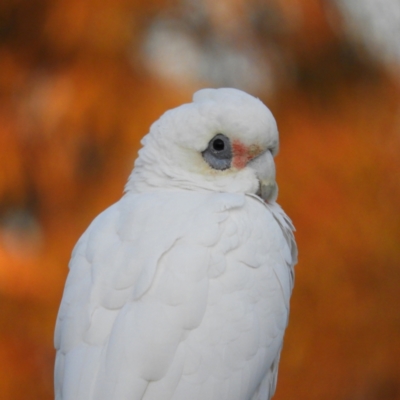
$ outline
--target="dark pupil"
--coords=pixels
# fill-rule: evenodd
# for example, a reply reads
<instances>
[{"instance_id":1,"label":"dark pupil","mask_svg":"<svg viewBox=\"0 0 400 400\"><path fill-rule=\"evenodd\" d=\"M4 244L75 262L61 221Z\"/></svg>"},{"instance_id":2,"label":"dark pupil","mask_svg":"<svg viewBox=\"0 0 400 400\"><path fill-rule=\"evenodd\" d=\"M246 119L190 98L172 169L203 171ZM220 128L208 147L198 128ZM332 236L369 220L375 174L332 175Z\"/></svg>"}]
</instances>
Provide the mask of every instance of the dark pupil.
<instances>
[{"instance_id":1,"label":"dark pupil","mask_svg":"<svg viewBox=\"0 0 400 400\"><path fill-rule=\"evenodd\" d=\"M218 139L216 139L213 143L213 149L217 151L221 151L224 150L225 145L223 141L224 140Z\"/></svg>"}]
</instances>

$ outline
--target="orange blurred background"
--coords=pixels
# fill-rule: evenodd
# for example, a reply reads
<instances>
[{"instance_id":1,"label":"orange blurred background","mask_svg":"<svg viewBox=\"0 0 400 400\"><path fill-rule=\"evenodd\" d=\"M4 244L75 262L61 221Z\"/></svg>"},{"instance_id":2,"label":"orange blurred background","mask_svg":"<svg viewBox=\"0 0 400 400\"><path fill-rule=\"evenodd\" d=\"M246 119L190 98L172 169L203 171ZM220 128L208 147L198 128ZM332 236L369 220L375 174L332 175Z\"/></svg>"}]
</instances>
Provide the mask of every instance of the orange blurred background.
<instances>
[{"instance_id":1,"label":"orange blurred background","mask_svg":"<svg viewBox=\"0 0 400 400\"><path fill-rule=\"evenodd\" d=\"M0 398L6 400L53 398L53 329L73 246L95 215L120 198L139 146L139 141L153 122L167 109L189 101L193 92L202 87L237 87L261 98L274 112L281 134L281 151L277 159L280 203L295 222L300 253L290 320L283 351L275 399L389 400L400 399L400 51L398 43L400 24L399 0L218 0L147 0L2 0L0 10Z\"/></svg>"}]
</instances>

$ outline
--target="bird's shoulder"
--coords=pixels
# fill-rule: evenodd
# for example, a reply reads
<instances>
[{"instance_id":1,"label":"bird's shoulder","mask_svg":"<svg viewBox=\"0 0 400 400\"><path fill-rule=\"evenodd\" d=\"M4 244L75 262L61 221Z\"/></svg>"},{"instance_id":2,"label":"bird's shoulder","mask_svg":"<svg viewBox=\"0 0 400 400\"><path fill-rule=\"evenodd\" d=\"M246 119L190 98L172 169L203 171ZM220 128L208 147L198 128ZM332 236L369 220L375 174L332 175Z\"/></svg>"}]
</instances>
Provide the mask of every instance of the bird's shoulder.
<instances>
[{"instance_id":1,"label":"bird's shoulder","mask_svg":"<svg viewBox=\"0 0 400 400\"><path fill-rule=\"evenodd\" d=\"M64 325L63 336L68 343L72 339L65 331L67 325L74 331L77 341L84 333L75 331L87 329L88 322L82 321L88 318L89 312L85 309L101 305L111 310L120 309L129 298L139 298L149 287L155 274L160 258L181 240L187 244L191 243L205 248L213 246L218 242L220 233L220 224L228 218L230 210L243 207L244 195L227 194L213 195L212 193L172 192L128 193L118 202L108 208L96 217L78 241L72 253L69 265L69 270L56 327L56 347L62 346L61 341L60 325ZM180 252L190 252L189 246L180 246ZM69 349L75 340L64 347ZM61 323L68 319L68 324ZM71 324L72 319L77 322Z\"/></svg>"}]
</instances>

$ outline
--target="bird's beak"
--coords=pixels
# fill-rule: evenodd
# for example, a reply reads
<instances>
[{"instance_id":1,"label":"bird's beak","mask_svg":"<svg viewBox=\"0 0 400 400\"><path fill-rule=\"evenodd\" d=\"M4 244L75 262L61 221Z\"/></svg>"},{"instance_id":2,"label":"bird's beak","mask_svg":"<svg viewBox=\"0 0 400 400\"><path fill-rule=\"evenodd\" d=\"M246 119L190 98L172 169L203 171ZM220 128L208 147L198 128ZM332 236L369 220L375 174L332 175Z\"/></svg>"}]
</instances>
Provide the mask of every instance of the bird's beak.
<instances>
[{"instance_id":1,"label":"bird's beak","mask_svg":"<svg viewBox=\"0 0 400 400\"><path fill-rule=\"evenodd\" d=\"M257 193L264 201L269 202L273 202L277 199L278 191L278 187L275 178L276 174L275 165L272 153L268 150L263 153L252 160L247 165L254 170L258 179L260 184L259 189Z\"/></svg>"}]
</instances>

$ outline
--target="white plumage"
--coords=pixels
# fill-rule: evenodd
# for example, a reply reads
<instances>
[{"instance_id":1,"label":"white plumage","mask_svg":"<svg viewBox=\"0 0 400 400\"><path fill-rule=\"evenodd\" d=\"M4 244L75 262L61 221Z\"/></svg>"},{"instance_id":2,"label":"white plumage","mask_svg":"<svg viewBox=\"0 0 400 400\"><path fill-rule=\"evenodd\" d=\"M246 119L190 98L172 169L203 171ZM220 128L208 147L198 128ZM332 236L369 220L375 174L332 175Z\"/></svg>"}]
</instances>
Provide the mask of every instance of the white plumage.
<instances>
[{"instance_id":1,"label":"white plumage","mask_svg":"<svg viewBox=\"0 0 400 400\"><path fill-rule=\"evenodd\" d=\"M279 357L289 312L289 302L293 284L293 269L297 253L291 222L275 201L277 193L273 158L278 148L278 133L273 116L258 99L236 89L204 89L194 94L194 102L169 111L153 124L143 143L122 199L99 215L79 240L72 254L70 270L58 316L55 337L57 352L55 371L56 400L268 400L275 390Z\"/></svg>"}]
</instances>

